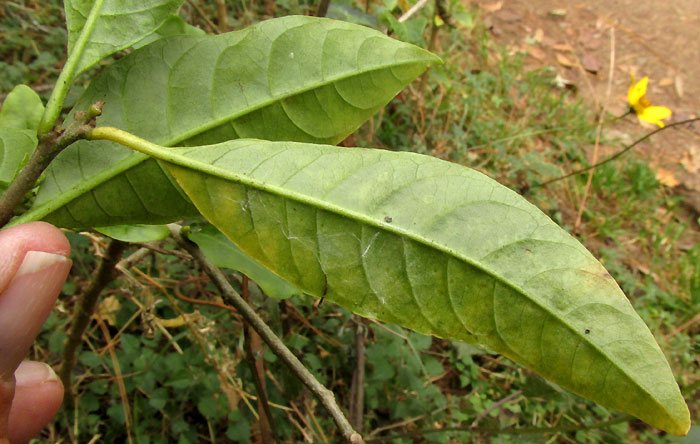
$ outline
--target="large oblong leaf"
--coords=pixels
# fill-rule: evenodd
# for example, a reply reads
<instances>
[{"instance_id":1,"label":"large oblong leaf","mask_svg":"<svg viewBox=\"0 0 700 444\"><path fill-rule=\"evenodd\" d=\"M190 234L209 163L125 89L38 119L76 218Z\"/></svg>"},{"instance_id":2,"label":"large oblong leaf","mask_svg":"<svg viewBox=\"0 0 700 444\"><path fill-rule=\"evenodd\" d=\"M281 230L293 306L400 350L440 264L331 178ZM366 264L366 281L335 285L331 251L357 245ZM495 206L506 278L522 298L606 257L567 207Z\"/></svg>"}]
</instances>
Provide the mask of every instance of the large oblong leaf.
<instances>
[{"instance_id":1,"label":"large oblong leaf","mask_svg":"<svg viewBox=\"0 0 700 444\"><path fill-rule=\"evenodd\" d=\"M304 291L331 300L358 314L408 327L419 332L473 343L503 354L566 388L603 405L632 414L654 426L674 434L686 434L690 424L689 412L663 354L649 331L617 285L600 263L578 242L525 199L478 172L440 160L415 154L286 143L241 140L213 146L172 150L161 149L155 154L166 161L169 169L202 214L247 253Z\"/></svg>"},{"instance_id":2,"label":"large oblong leaf","mask_svg":"<svg viewBox=\"0 0 700 444\"><path fill-rule=\"evenodd\" d=\"M161 145L198 145L245 137L335 144L349 135L384 105L409 82L440 59L417 47L394 40L374 30L346 23L309 17L285 17L260 23L244 30L215 36L180 36L158 40L111 65L91 84L75 107L82 110L97 100L106 102L97 124L117 127ZM163 223L198 214L157 164L146 156L105 141L80 141L61 153L51 165L29 218L43 218L59 226L82 227L137 223Z\"/></svg>"},{"instance_id":3,"label":"large oblong leaf","mask_svg":"<svg viewBox=\"0 0 700 444\"><path fill-rule=\"evenodd\" d=\"M172 15L183 2L183 0L64 0L65 13L68 32L68 53L71 54L76 42L82 33L90 32L89 40L80 59L76 74L86 70L103 58L120 50L127 48L152 33L160 27L162 23ZM89 24L91 13L95 24Z\"/></svg>"}]
</instances>

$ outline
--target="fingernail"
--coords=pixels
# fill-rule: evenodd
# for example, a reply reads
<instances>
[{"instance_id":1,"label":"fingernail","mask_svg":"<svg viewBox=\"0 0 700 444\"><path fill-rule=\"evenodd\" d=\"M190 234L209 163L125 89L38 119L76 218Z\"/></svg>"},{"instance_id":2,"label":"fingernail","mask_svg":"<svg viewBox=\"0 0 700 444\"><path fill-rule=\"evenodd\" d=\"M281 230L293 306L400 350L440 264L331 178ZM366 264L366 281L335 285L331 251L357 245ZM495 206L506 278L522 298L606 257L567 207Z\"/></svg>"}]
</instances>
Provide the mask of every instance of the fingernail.
<instances>
[{"instance_id":1,"label":"fingernail","mask_svg":"<svg viewBox=\"0 0 700 444\"><path fill-rule=\"evenodd\" d=\"M31 361L23 361L15 372L15 376L16 386L21 387L35 386L49 382L53 382L58 381L58 377L52 368L48 365L43 363Z\"/></svg>"},{"instance_id":2,"label":"fingernail","mask_svg":"<svg viewBox=\"0 0 700 444\"><path fill-rule=\"evenodd\" d=\"M25 255L24 259L15 275L15 279L26 274L38 272L56 263L69 261L69 259L64 256L56 254L40 251L28 251Z\"/></svg>"}]
</instances>

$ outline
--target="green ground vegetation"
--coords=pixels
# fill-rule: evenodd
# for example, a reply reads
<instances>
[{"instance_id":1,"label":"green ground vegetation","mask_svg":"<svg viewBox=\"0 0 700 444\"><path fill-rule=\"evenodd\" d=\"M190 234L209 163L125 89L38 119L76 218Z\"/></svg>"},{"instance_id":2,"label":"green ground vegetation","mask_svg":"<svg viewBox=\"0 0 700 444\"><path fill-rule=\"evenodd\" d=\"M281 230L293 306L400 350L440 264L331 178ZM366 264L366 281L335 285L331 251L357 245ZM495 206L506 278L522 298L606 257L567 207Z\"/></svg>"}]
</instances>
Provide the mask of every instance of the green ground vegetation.
<instances>
[{"instance_id":1,"label":"green ground vegetation","mask_svg":"<svg viewBox=\"0 0 700 444\"><path fill-rule=\"evenodd\" d=\"M558 88L552 69L524 70L523 54L510 54L490 39L477 10L449 5L460 27L434 26L432 5L404 25L397 22L403 3L357 4L337 2L328 13L391 28L395 35L432 50L446 61L404 91L352 137L351 145L393 147L433 155L478 169L521 193L581 239L617 280L655 336L672 367L695 419L700 414L700 321L700 248L696 215L689 214L681 198L661 185L646 162L633 153L596 169L579 223L577 219L588 174L582 174L541 187L536 185L587 165L596 135L596 113L571 90ZM257 404L251 371L245 359L243 322L223 305L209 279L165 242L150 247L151 251L135 266L121 273L103 296L79 356L74 377L75 409L61 411L53 425L35 442L131 442L138 443L253 442L259 437ZM298 296L283 301L268 298L251 282L248 297L289 346L346 407L357 401L358 352L365 357L364 412L360 426L367 442L505 442L675 442L641 423L570 394L504 358L464 344L423 336L404 329L360 319L327 302L318 307L310 297ZM0 95L5 95L15 84L24 83L48 92L60 69L66 35L59 1L15 0L0 4ZM258 345L254 351L262 356L276 430L282 442L338 442L332 420L271 352ZM67 233L74 249L73 274L30 357L58 364L78 291L89 281L97 250L104 247L105 239L96 233ZM275 2L228 2L229 29L235 29L271 16L314 12L316 5L297 0ZM217 32L217 2L193 0L184 4L180 14L190 23ZM182 326L169 326L168 320L189 313ZM240 290L243 276L231 272L231 279ZM144 246L134 244L127 256Z\"/></svg>"}]
</instances>

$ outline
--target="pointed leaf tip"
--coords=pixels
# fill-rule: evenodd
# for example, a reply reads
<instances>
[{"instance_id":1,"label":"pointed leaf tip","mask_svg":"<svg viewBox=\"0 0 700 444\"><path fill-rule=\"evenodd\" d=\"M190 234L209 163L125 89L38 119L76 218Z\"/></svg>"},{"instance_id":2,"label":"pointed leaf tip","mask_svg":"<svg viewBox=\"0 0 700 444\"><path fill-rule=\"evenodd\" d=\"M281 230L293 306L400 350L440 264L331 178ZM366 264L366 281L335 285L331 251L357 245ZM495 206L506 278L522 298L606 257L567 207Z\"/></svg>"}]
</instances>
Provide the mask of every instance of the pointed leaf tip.
<instances>
[{"instance_id":1,"label":"pointed leaf tip","mask_svg":"<svg viewBox=\"0 0 700 444\"><path fill-rule=\"evenodd\" d=\"M331 300L359 315L401 325L425 334L464 340L505 355L571 391L608 407L631 414L674 435L687 433L690 414L667 362L650 332L613 279L600 263L577 241L522 197L476 171L434 158L409 153L292 143L239 140L217 145L169 151L168 168L202 214L248 254L305 292Z\"/></svg>"}]
</instances>

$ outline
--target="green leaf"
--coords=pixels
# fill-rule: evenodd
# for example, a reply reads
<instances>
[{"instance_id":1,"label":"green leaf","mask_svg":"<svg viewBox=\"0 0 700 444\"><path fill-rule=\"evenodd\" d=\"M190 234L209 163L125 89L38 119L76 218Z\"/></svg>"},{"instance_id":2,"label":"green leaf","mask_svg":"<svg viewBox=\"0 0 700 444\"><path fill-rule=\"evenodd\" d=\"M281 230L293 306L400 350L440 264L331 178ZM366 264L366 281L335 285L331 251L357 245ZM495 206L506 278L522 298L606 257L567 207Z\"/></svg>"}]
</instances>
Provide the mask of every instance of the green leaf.
<instances>
[{"instance_id":1,"label":"green leaf","mask_svg":"<svg viewBox=\"0 0 700 444\"><path fill-rule=\"evenodd\" d=\"M35 135L44 111L44 106L39 96L29 87L25 85L18 85L7 96L0 110L0 128L10 128L22 130L33 130Z\"/></svg>"},{"instance_id":2,"label":"green leaf","mask_svg":"<svg viewBox=\"0 0 700 444\"><path fill-rule=\"evenodd\" d=\"M118 51L128 48L152 33L162 25L177 9L184 0L64 0L65 13L68 32L68 54L70 55L82 33L89 33L88 42L80 59L76 72L78 74L86 70L105 57ZM94 26L88 16L92 14L94 18Z\"/></svg>"},{"instance_id":3,"label":"green leaf","mask_svg":"<svg viewBox=\"0 0 700 444\"><path fill-rule=\"evenodd\" d=\"M190 233L187 237L199 246L203 252L216 266L235 270L241 272L256 282L266 295L275 298L282 299L301 294L301 291L288 282L271 272L241 250L213 226L208 226L199 231Z\"/></svg>"},{"instance_id":4,"label":"green leaf","mask_svg":"<svg viewBox=\"0 0 700 444\"><path fill-rule=\"evenodd\" d=\"M36 135L36 129L26 129L6 128L0 127L0 188L6 187L15 177L24 165L36 147L38 143Z\"/></svg>"},{"instance_id":5,"label":"green leaf","mask_svg":"<svg viewBox=\"0 0 700 444\"><path fill-rule=\"evenodd\" d=\"M413 43L417 43L423 40L423 35L429 21L424 17L417 17L405 22L399 22L388 9L381 16L382 20L386 22L391 30L396 34L397 38L403 41Z\"/></svg>"},{"instance_id":6,"label":"green leaf","mask_svg":"<svg viewBox=\"0 0 700 444\"><path fill-rule=\"evenodd\" d=\"M440 59L415 46L394 40L374 30L342 22L308 17L285 17L260 23L244 30L215 36L182 36L162 39L137 51L106 68L93 82L74 109L84 109L99 99L106 102L97 124L117 127L161 145L198 145L245 137L335 144L343 140L383 106L409 82ZM18 222L42 218L59 226L75 228L138 223L154 224L171 222L184 217L197 217L198 213L157 163L146 156L106 141L80 141L62 152L49 167L32 212Z\"/></svg>"},{"instance_id":7,"label":"green leaf","mask_svg":"<svg viewBox=\"0 0 700 444\"><path fill-rule=\"evenodd\" d=\"M201 36L207 34L203 30L194 26L190 25L177 15L172 15L153 33L131 46L136 50L162 38L180 35Z\"/></svg>"},{"instance_id":8,"label":"green leaf","mask_svg":"<svg viewBox=\"0 0 700 444\"><path fill-rule=\"evenodd\" d=\"M139 243L148 242L152 242L164 239L169 237L170 233L166 225L148 225L136 224L134 225L117 225L105 227L97 227L96 231L112 238L125 242Z\"/></svg>"},{"instance_id":9,"label":"green leaf","mask_svg":"<svg viewBox=\"0 0 700 444\"><path fill-rule=\"evenodd\" d=\"M462 340L499 352L573 392L606 406L629 413L672 434L685 434L690 426L689 412L661 350L612 277L582 245L522 197L480 173L455 164L416 154L304 144L240 140L217 145L176 150L152 147L149 152L163 160L200 212L245 252L305 292L333 301L357 314L411 328L420 333Z\"/></svg>"}]
</instances>

